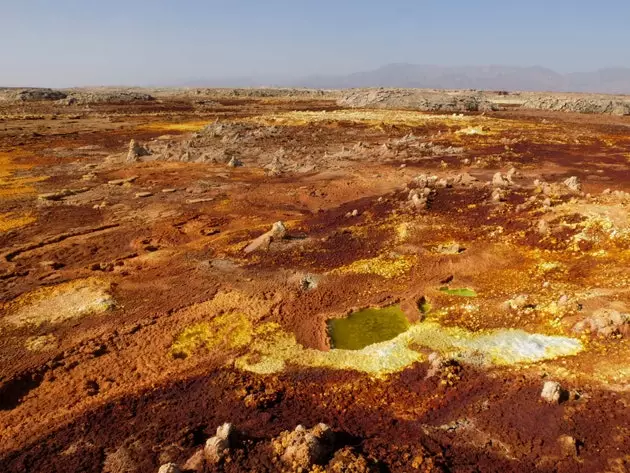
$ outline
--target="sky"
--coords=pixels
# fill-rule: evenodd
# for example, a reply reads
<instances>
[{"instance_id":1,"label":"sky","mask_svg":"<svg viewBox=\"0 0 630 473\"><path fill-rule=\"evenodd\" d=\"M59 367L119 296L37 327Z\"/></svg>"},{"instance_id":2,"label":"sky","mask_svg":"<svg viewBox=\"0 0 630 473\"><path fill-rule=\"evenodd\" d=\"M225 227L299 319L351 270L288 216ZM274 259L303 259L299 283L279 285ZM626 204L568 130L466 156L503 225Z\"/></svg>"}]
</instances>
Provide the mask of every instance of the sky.
<instances>
[{"instance_id":1,"label":"sky","mask_svg":"<svg viewBox=\"0 0 630 473\"><path fill-rule=\"evenodd\" d=\"M174 85L193 80L242 77L298 78L315 74L343 74L374 69L389 63L452 65L488 65L545 66L560 72L588 71L611 66L630 67L630 1L626 0L466 0L308 0L125 0L0 0L0 86L36 86L59 87L89 85Z\"/></svg>"}]
</instances>

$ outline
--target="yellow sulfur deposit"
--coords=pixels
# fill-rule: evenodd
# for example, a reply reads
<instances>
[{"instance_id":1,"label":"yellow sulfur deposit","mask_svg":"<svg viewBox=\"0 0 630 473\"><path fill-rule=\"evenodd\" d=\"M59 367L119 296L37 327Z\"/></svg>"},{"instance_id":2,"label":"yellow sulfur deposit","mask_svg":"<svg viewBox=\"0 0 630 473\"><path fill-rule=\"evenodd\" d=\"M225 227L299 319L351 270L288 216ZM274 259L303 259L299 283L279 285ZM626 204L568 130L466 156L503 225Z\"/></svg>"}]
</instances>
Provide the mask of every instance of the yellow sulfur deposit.
<instances>
[{"instance_id":1,"label":"yellow sulfur deposit","mask_svg":"<svg viewBox=\"0 0 630 473\"><path fill-rule=\"evenodd\" d=\"M47 176L34 177L30 176L15 176L16 172L29 170L33 166L26 164L16 164L14 158L20 156L25 156L24 154L14 153L0 152L0 198L8 198L35 193L35 189L32 184L46 180Z\"/></svg>"},{"instance_id":2,"label":"yellow sulfur deposit","mask_svg":"<svg viewBox=\"0 0 630 473\"><path fill-rule=\"evenodd\" d=\"M415 258L411 257L398 256L392 257L381 255L377 257L369 259L358 260L348 265L333 270L330 274L344 274L348 273L365 274L373 274L388 279L399 277L409 272L415 263Z\"/></svg>"},{"instance_id":3,"label":"yellow sulfur deposit","mask_svg":"<svg viewBox=\"0 0 630 473\"><path fill-rule=\"evenodd\" d=\"M37 220L31 213L20 216L14 213L0 213L0 232L5 232L17 228L23 227L27 225Z\"/></svg>"},{"instance_id":4,"label":"yellow sulfur deposit","mask_svg":"<svg viewBox=\"0 0 630 473\"><path fill-rule=\"evenodd\" d=\"M173 357L178 358L184 358L201 348L210 349L221 346L225 348L238 348L246 345L251 342L252 330L252 325L245 315L229 313L216 317L210 321L197 323L186 328L179 333L175 339L170 352Z\"/></svg>"},{"instance_id":5,"label":"yellow sulfur deposit","mask_svg":"<svg viewBox=\"0 0 630 473\"><path fill-rule=\"evenodd\" d=\"M75 280L54 286L41 288L21 296L3 306L2 310L8 315L4 318L5 322L17 327L28 326L39 326L45 323L56 324L64 322L68 320L81 318L88 315L100 313L115 307L115 302L109 292L111 286L108 282L93 278Z\"/></svg>"}]
</instances>

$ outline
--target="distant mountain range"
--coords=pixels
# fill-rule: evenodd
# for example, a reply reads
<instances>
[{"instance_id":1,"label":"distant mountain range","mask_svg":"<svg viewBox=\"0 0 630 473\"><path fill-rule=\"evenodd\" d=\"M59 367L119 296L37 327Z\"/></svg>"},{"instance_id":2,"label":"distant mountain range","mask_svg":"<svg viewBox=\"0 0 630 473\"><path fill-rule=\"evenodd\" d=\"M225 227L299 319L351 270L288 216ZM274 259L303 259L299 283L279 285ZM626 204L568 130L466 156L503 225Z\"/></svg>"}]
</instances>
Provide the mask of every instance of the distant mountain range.
<instances>
[{"instance_id":1,"label":"distant mountain range","mask_svg":"<svg viewBox=\"0 0 630 473\"><path fill-rule=\"evenodd\" d=\"M344 75L315 75L296 80L276 78L237 78L218 80L201 80L191 81L184 84L190 86L219 86L244 87L269 86L324 88L387 87L416 88L463 89L526 91L581 92L621 94L630 94L630 68L611 68L594 71L563 74L544 67L480 66L459 66L455 67L399 63L387 65L374 70Z\"/></svg>"}]
</instances>

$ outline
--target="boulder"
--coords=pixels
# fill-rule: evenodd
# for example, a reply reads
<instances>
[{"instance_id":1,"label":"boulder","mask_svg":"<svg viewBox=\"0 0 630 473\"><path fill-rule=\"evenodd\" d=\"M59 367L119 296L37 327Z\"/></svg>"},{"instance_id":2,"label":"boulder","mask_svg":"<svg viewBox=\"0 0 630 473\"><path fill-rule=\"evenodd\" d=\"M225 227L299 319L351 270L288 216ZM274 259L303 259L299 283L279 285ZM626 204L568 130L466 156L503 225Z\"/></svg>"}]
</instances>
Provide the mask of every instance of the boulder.
<instances>
[{"instance_id":1,"label":"boulder","mask_svg":"<svg viewBox=\"0 0 630 473\"><path fill-rule=\"evenodd\" d=\"M185 462L183 466L183 470L192 472L199 473L203 472L206 462L204 449L199 449Z\"/></svg>"},{"instance_id":2,"label":"boulder","mask_svg":"<svg viewBox=\"0 0 630 473\"><path fill-rule=\"evenodd\" d=\"M231 168L239 167L243 166L243 162L234 156L233 155L227 164L228 167L233 167Z\"/></svg>"},{"instance_id":3,"label":"boulder","mask_svg":"<svg viewBox=\"0 0 630 473\"><path fill-rule=\"evenodd\" d=\"M568 396L567 391L563 389L561 385L557 382L553 381L548 381L544 383L543 388L541 394L541 398L546 402L554 404L558 404L565 400Z\"/></svg>"},{"instance_id":4,"label":"boulder","mask_svg":"<svg viewBox=\"0 0 630 473\"><path fill-rule=\"evenodd\" d=\"M176 463L167 463L165 464L160 466L158 473L181 473L181 471Z\"/></svg>"},{"instance_id":5,"label":"boulder","mask_svg":"<svg viewBox=\"0 0 630 473\"><path fill-rule=\"evenodd\" d=\"M492 186L496 188L502 188L509 187L510 185L510 181L506 178L499 172L498 172L493 175L492 182Z\"/></svg>"},{"instance_id":6,"label":"boulder","mask_svg":"<svg viewBox=\"0 0 630 473\"><path fill-rule=\"evenodd\" d=\"M280 240L284 238L286 234L286 228L283 223L283 222L279 221L274 223L271 229L267 232L261 235L251 242L244 250L245 253L250 253L256 251L260 249L267 249L272 241L276 241Z\"/></svg>"},{"instance_id":7,"label":"boulder","mask_svg":"<svg viewBox=\"0 0 630 473\"><path fill-rule=\"evenodd\" d=\"M491 200L494 202L502 202L506 200L505 191L499 188L497 188L492 192L491 196Z\"/></svg>"},{"instance_id":8,"label":"boulder","mask_svg":"<svg viewBox=\"0 0 630 473\"><path fill-rule=\"evenodd\" d=\"M561 435L558 439L558 443L562 453L567 457L577 457L579 452L578 449L578 444L577 440L573 437L568 435Z\"/></svg>"},{"instance_id":9,"label":"boulder","mask_svg":"<svg viewBox=\"0 0 630 473\"><path fill-rule=\"evenodd\" d=\"M296 469L299 468L307 469L317 464L324 464L329 460L333 452L333 447L334 435L330 428L325 424L321 423L309 430L299 424L292 432L285 431L272 442L273 452L278 456L284 464Z\"/></svg>"},{"instance_id":10,"label":"boulder","mask_svg":"<svg viewBox=\"0 0 630 473\"><path fill-rule=\"evenodd\" d=\"M605 337L616 335L627 335L630 331L630 314L622 313L613 309L599 309L588 317L574 325L573 330L578 333L587 331Z\"/></svg>"},{"instance_id":11,"label":"boulder","mask_svg":"<svg viewBox=\"0 0 630 473\"><path fill-rule=\"evenodd\" d=\"M563 181L563 184L569 189L573 192L577 192L575 193L581 192L581 184L579 180L576 176L572 176L567 179Z\"/></svg>"},{"instance_id":12,"label":"boulder","mask_svg":"<svg viewBox=\"0 0 630 473\"><path fill-rule=\"evenodd\" d=\"M133 139L129 142L129 147L127 157L127 162L134 162L138 161L139 156L140 157L149 155L150 153L147 149L142 146Z\"/></svg>"},{"instance_id":13,"label":"boulder","mask_svg":"<svg viewBox=\"0 0 630 473\"><path fill-rule=\"evenodd\" d=\"M454 185L469 186L473 185L476 182L478 182L478 179L472 176L468 173L461 173L463 174L459 174L454 178L453 183Z\"/></svg>"},{"instance_id":14,"label":"boulder","mask_svg":"<svg viewBox=\"0 0 630 473\"><path fill-rule=\"evenodd\" d=\"M218 464L224 457L226 452L230 447L235 432L232 424L226 423L217 428L216 435L207 440L203 450L205 461L211 464Z\"/></svg>"}]
</instances>

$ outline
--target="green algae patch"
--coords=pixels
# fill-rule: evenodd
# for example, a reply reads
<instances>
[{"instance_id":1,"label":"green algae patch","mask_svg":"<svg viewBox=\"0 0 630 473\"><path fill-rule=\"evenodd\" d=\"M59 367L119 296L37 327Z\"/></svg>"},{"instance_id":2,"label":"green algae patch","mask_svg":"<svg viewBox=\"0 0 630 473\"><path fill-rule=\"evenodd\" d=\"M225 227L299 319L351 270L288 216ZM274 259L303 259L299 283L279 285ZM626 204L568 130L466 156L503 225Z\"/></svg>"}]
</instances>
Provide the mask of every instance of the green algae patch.
<instances>
[{"instance_id":1,"label":"green algae patch","mask_svg":"<svg viewBox=\"0 0 630 473\"><path fill-rule=\"evenodd\" d=\"M462 288L452 289L447 287L443 287L438 290L448 295L462 297L477 297L477 293L473 290L468 288Z\"/></svg>"},{"instance_id":2,"label":"green algae patch","mask_svg":"<svg viewBox=\"0 0 630 473\"><path fill-rule=\"evenodd\" d=\"M232 349L239 348L246 345L251 342L253 329L251 323L245 315L231 313L215 317L212 321L198 323L185 328L177 335L170 349L170 354L175 358L186 358L198 350L204 348L209 350L218 347L222 347L226 349Z\"/></svg>"},{"instance_id":3,"label":"green algae patch","mask_svg":"<svg viewBox=\"0 0 630 473\"><path fill-rule=\"evenodd\" d=\"M328 326L332 347L336 349L353 350L359 350L373 344L390 340L407 330L410 325L399 304L384 308L369 308L350 314L347 318L332 319L328 322Z\"/></svg>"}]
</instances>

